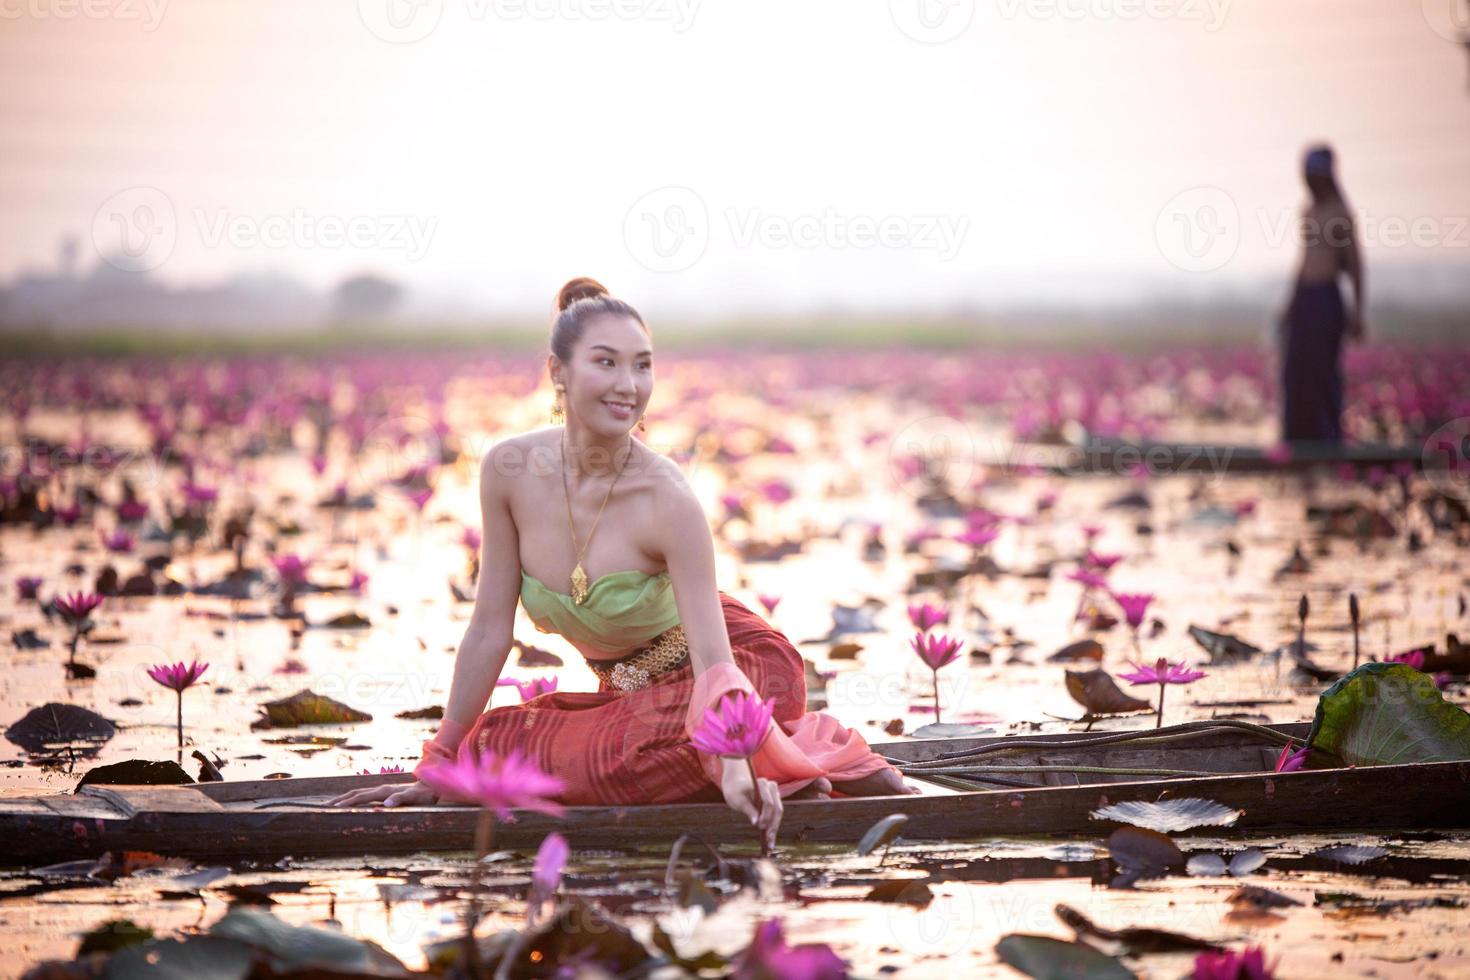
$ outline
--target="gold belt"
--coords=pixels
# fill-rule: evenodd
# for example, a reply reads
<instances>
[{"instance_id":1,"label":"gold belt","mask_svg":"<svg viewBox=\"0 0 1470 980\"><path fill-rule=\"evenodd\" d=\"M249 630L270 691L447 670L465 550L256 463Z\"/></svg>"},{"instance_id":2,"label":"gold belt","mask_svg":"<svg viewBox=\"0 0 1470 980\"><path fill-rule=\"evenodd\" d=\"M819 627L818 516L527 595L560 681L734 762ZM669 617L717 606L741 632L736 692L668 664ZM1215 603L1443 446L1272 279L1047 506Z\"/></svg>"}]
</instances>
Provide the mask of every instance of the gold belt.
<instances>
[{"instance_id":1,"label":"gold belt","mask_svg":"<svg viewBox=\"0 0 1470 980\"><path fill-rule=\"evenodd\" d=\"M676 625L652 638L648 644L628 655L614 661L588 660L588 666L605 685L621 692L635 691L649 686L655 678L679 669L688 659L688 643L681 625Z\"/></svg>"}]
</instances>

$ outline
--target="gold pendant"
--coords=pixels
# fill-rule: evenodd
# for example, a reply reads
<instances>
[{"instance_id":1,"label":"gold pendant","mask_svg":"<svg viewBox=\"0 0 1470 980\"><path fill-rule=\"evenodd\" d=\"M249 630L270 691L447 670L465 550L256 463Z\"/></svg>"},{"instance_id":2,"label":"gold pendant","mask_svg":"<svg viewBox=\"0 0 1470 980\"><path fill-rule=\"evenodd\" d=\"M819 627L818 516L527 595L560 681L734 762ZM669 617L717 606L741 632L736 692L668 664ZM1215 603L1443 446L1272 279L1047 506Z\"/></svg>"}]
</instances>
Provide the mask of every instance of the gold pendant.
<instances>
[{"instance_id":1,"label":"gold pendant","mask_svg":"<svg viewBox=\"0 0 1470 980\"><path fill-rule=\"evenodd\" d=\"M579 605L585 602L588 592L588 580L584 570L579 562L575 567L571 575L572 595L574 603Z\"/></svg>"}]
</instances>

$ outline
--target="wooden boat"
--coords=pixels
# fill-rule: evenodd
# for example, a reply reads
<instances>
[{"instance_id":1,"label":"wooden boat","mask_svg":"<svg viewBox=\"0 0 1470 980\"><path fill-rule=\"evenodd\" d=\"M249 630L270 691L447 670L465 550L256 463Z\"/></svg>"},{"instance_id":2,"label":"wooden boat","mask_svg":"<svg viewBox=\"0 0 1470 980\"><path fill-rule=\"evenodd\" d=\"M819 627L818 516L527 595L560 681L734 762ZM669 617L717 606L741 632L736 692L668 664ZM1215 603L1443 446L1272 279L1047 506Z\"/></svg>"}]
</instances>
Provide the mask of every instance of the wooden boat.
<instances>
[{"instance_id":1,"label":"wooden boat","mask_svg":"<svg viewBox=\"0 0 1470 980\"><path fill-rule=\"evenodd\" d=\"M1140 732L920 740L874 744L875 749L897 763L923 792L914 796L787 801L781 842L856 842L875 821L895 812L907 815L904 839L960 840L994 836L1105 835L1116 825L1089 816L1099 806L1131 800L1154 801L1168 797L1202 797L1244 811L1232 828L1209 828L1208 833L1375 829L1470 828L1470 761L1273 772L1283 735L1304 740L1310 725L1238 726L1222 722L1197 722ZM408 774L219 782L165 787L88 786L74 794L0 800L0 835L6 864L33 865L123 849L203 858L243 858L465 850L469 847L478 810L462 806L332 808L325 801L348 789L413 778ZM495 827L495 846L532 848L551 830L561 830L576 848L606 848L667 843L693 828L712 843L754 845L750 825L722 803L670 805L569 807L563 819L528 812Z\"/></svg>"}]
</instances>

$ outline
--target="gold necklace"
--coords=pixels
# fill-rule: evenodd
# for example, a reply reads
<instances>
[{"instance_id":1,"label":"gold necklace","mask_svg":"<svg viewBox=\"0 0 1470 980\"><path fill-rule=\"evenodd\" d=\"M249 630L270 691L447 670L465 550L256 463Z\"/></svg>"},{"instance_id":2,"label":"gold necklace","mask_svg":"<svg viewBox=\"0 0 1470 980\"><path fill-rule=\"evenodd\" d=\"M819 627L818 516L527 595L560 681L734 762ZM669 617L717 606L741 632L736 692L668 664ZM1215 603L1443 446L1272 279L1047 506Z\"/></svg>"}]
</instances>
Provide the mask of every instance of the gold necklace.
<instances>
[{"instance_id":1,"label":"gold necklace","mask_svg":"<svg viewBox=\"0 0 1470 980\"><path fill-rule=\"evenodd\" d=\"M562 474L569 526L577 561L571 574L572 593L573 603L579 605L585 602L589 591L587 575L582 565L582 560L604 509L609 501L614 487L633 452L630 439L629 452L615 474L607 494L581 549L577 549L576 538L566 474L565 457L566 429L562 431Z\"/></svg>"}]
</instances>

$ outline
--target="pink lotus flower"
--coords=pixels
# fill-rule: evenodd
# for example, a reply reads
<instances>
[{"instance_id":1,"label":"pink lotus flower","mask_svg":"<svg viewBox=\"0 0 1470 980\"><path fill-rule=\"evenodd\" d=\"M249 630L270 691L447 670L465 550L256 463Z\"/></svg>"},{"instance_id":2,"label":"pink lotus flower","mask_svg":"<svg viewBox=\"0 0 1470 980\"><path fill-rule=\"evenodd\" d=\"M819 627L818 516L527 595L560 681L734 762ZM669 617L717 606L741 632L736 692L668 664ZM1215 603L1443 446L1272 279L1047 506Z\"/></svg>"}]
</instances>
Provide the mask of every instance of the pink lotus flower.
<instances>
[{"instance_id":1,"label":"pink lotus flower","mask_svg":"<svg viewBox=\"0 0 1470 980\"><path fill-rule=\"evenodd\" d=\"M181 692L195 684L208 668L208 663L201 664L196 660L187 666L181 662L170 665L156 665L148 669L147 674L158 683L177 692Z\"/></svg>"},{"instance_id":2,"label":"pink lotus flower","mask_svg":"<svg viewBox=\"0 0 1470 980\"><path fill-rule=\"evenodd\" d=\"M566 790L564 781L543 771L516 749L502 757L491 752L476 754L466 744L453 762L430 762L419 768L419 778L442 798L457 802L476 804L503 820L511 819L511 809L527 809L558 817L564 815L564 808L549 798Z\"/></svg>"},{"instance_id":3,"label":"pink lotus flower","mask_svg":"<svg viewBox=\"0 0 1470 980\"><path fill-rule=\"evenodd\" d=\"M81 516L82 512L81 507L74 503L68 506L55 508L53 512L57 519L66 527L70 527L74 526Z\"/></svg>"},{"instance_id":4,"label":"pink lotus flower","mask_svg":"<svg viewBox=\"0 0 1470 980\"><path fill-rule=\"evenodd\" d=\"M773 614L782 597L778 595L766 594L758 594L757 599L765 609L768 616Z\"/></svg>"},{"instance_id":5,"label":"pink lotus flower","mask_svg":"<svg viewBox=\"0 0 1470 980\"><path fill-rule=\"evenodd\" d=\"M523 703L529 701L538 696L556 691L558 686L558 679L552 676L535 678L527 681L506 678L498 679L495 686L514 686L517 690Z\"/></svg>"},{"instance_id":6,"label":"pink lotus flower","mask_svg":"<svg viewBox=\"0 0 1470 980\"><path fill-rule=\"evenodd\" d=\"M533 864L532 875L533 894L548 897L554 895L559 886L563 870L570 855L570 850L566 837L554 832L545 837L539 847Z\"/></svg>"},{"instance_id":7,"label":"pink lotus flower","mask_svg":"<svg viewBox=\"0 0 1470 980\"><path fill-rule=\"evenodd\" d=\"M786 945L781 920L771 919L758 925L750 944L733 965L732 980L841 980L849 976L846 963L826 944L804 944L793 947Z\"/></svg>"},{"instance_id":8,"label":"pink lotus flower","mask_svg":"<svg viewBox=\"0 0 1470 980\"><path fill-rule=\"evenodd\" d=\"M408 501L414 505L419 512L423 511L434 494L434 489L425 487L427 488L422 488L412 489L405 492L405 496Z\"/></svg>"},{"instance_id":9,"label":"pink lotus flower","mask_svg":"<svg viewBox=\"0 0 1470 980\"><path fill-rule=\"evenodd\" d=\"M137 500L128 499L119 503L116 508L119 521L126 523L137 523L147 516L149 508L147 504Z\"/></svg>"},{"instance_id":10,"label":"pink lotus flower","mask_svg":"<svg viewBox=\"0 0 1470 980\"><path fill-rule=\"evenodd\" d=\"M1155 597L1151 594L1138 594L1112 593L1112 597L1122 612L1128 625L1136 630L1144 620L1148 607Z\"/></svg>"},{"instance_id":11,"label":"pink lotus flower","mask_svg":"<svg viewBox=\"0 0 1470 980\"><path fill-rule=\"evenodd\" d=\"M394 766L383 766L378 769L377 774L391 774L404 772L403 766L396 765ZM364 769L360 771L359 775L371 775L374 773L369 769Z\"/></svg>"},{"instance_id":12,"label":"pink lotus flower","mask_svg":"<svg viewBox=\"0 0 1470 980\"><path fill-rule=\"evenodd\" d=\"M1121 673L1117 676L1135 685L1157 683L1159 687L1159 700L1156 719L1156 727L1161 727L1166 686L1172 684L1190 684L1208 675L1204 672L1190 670L1181 663L1171 665L1161 656L1151 668L1134 663L1135 671L1131 673Z\"/></svg>"},{"instance_id":13,"label":"pink lotus flower","mask_svg":"<svg viewBox=\"0 0 1470 980\"><path fill-rule=\"evenodd\" d=\"M131 553L135 544L135 539L133 535L122 529L117 529L111 533L102 536L101 541L108 551L117 554L124 554Z\"/></svg>"},{"instance_id":14,"label":"pink lotus flower","mask_svg":"<svg viewBox=\"0 0 1470 980\"><path fill-rule=\"evenodd\" d=\"M1086 568L1079 568L1067 574L1066 579L1080 583L1086 590L1107 588L1107 579L1101 574Z\"/></svg>"},{"instance_id":15,"label":"pink lotus flower","mask_svg":"<svg viewBox=\"0 0 1470 980\"><path fill-rule=\"evenodd\" d=\"M926 633L938 625L948 623L950 614L948 609L942 606L925 602L921 604L910 604L907 609L911 624L922 633Z\"/></svg>"},{"instance_id":16,"label":"pink lotus flower","mask_svg":"<svg viewBox=\"0 0 1470 980\"><path fill-rule=\"evenodd\" d=\"M941 722L941 712L938 670L959 658L962 642L944 635L920 632L910 639L910 646L931 671L934 689L934 708L936 724Z\"/></svg>"},{"instance_id":17,"label":"pink lotus flower","mask_svg":"<svg viewBox=\"0 0 1470 980\"><path fill-rule=\"evenodd\" d=\"M472 526L464 528L461 538L462 545L469 551L473 553L478 553L482 545L482 532L477 528Z\"/></svg>"},{"instance_id":18,"label":"pink lotus flower","mask_svg":"<svg viewBox=\"0 0 1470 980\"><path fill-rule=\"evenodd\" d=\"M1099 554L1089 550L1084 557L1083 566L1103 572L1107 572L1123 558L1122 554Z\"/></svg>"},{"instance_id":19,"label":"pink lotus flower","mask_svg":"<svg viewBox=\"0 0 1470 980\"><path fill-rule=\"evenodd\" d=\"M788 482L780 480L774 480L764 483L760 488L761 495L769 502L775 504L785 503L793 498L794 491Z\"/></svg>"},{"instance_id":20,"label":"pink lotus flower","mask_svg":"<svg viewBox=\"0 0 1470 980\"><path fill-rule=\"evenodd\" d=\"M1001 531L995 526L972 526L962 533L954 536L954 540L968 545L977 550L990 544L997 539Z\"/></svg>"},{"instance_id":21,"label":"pink lotus flower","mask_svg":"<svg viewBox=\"0 0 1470 980\"><path fill-rule=\"evenodd\" d=\"M277 574L282 581L291 584L298 584L305 581L310 561L296 554L292 553L284 555L273 556L271 560Z\"/></svg>"},{"instance_id":22,"label":"pink lotus flower","mask_svg":"<svg viewBox=\"0 0 1470 980\"><path fill-rule=\"evenodd\" d=\"M1191 980L1274 980L1274 964L1266 965L1264 951L1256 945L1240 953L1228 950L1217 953L1204 952L1196 956Z\"/></svg>"},{"instance_id":23,"label":"pink lotus flower","mask_svg":"<svg viewBox=\"0 0 1470 980\"><path fill-rule=\"evenodd\" d=\"M180 759L182 755L183 740L182 731L182 695L185 690L195 684L208 668L208 663L201 664L196 660L187 666L181 662L170 665L166 664L156 665L148 669L149 676L158 683L175 691L176 695L176 719L177 745Z\"/></svg>"},{"instance_id":24,"label":"pink lotus flower","mask_svg":"<svg viewBox=\"0 0 1470 980\"><path fill-rule=\"evenodd\" d=\"M753 693L733 692L724 697L715 708L708 709L690 741L697 749L726 758L750 758L759 750L769 732L774 704Z\"/></svg>"},{"instance_id":25,"label":"pink lotus flower","mask_svg":"<svg viewBox=\"0 0 1470 980\"><path fill-rule=\"evenodd\" d=\"M1411 650L1387 656L1385 663L1404 663L1416 670L1423 671L1425 660L1425 654L1419 650Z\"/></svg>"},{"instance_id":26,"label":"pink lotus flower","mask_svg":"<svg viewBox=\"0 0 1470 980\"><path fill-rule=\"evenodd\" d=\"M1293 742L1288 742L1283 748L1275 763L1274 771L1280 773L1297 771L1303 767L1309 754L1309 749L1305 746L1294 751L1292 749Z\"/></svg>"},{"instance_id":27,"label":"pink lotus flower","mask_svg":"<svg viewBox=\"0 0 1470 980\"><path fill-rule=\"evenodd\" d=\"M59 596L53 600L53 606L66 622L76 628L85 622L93 611L102 604L104 598L94 593L75 592L68 596Z\"/></svg>"},{"instance_id":28,"label":"pink lotus flower","mask_svg":"<svg viewBox=\"0 0 1470 980\"><path fill-rule=\"evenodd\" d=\"M1104 530L1101 526L1093 524L1084 524L1079 528L1083 534L1085 539L1089 546Z\"/></svg>"},{"instance_id":29,"label":"pink lotus flower","mask_svg":"<svg viewBox=\"0 0 1470 980\"><path fill-rule=\"evenodd\" d=\"M1270 462L1279 466L1289 463L1293 456L1291 444L1284 442L1277 442L1265 451L1265 458Z\"/></svg>"},{"instance_id":30,"label":"pink lotus flower","mask_svg":"<svg viewBox=\"0 0 1470 980\"><path fill-rule=\"evenodd\" d=\"M361 595L369 580L369 576L359 570L353 569L348 588L350 592L357 595Z\"/></svg>"},{"instance_id":31,"label":"pink lotus flower","mask_svg":"<svg viewBox=\"0 0 1470 980\"><path fill-rule=\"evenodd\" d=\"M720 498L721 504L729 515L739 514L743 512L743 507L740 496L734 493L725 493Z\"/></svg>"},{"instance_id":32,"label":"pink lotus flower","mask_svg":"<svg viewBox=\"0 0 1470 980\"><path fill-rule=\"evenodd\" d=\"M43 584L44 579L40 577L24 576L17 579L16 584L18 599L22 601L33 601L37 599L39 587Z\"/></svg>"},{"instance_id":33,"label":"pink lotus flower","mask_svg":"<svg viewBox=\"0 0 1470 980\"><path fill-rule=\"evenodd\" d=\"M959 650L963 647L962 642L945 635L924 633L920 632L910 639L911 648L933 672L959 659Z\"/></svg>"}]
</instances>

